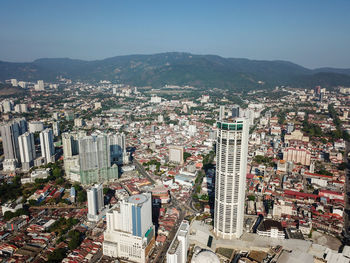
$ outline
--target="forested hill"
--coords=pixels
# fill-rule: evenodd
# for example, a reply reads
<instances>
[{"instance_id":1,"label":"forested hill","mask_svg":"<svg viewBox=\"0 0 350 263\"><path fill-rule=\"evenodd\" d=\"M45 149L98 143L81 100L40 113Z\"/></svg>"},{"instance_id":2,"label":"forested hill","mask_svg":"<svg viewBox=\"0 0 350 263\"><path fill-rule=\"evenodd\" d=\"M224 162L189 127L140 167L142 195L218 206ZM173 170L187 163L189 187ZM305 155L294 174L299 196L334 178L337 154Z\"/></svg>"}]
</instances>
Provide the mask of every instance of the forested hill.
<instances>
[{"instance_id":1,"label":"forested hill","mask_svg":"<svg viewBox=\"0 0 350 263\"><path fill-rule=\"evenodd\" d=\"M277 85L289 85L295 87L312 87L319 84L324 87L343 86L350 86L350 69L323 68L312 70L287 61L268 61L231 58L225 58L213 55L197 55L186 53L173 52L150 55L136 55L118 56L101 60L88 61L65 58L50 58L40 59L27 63L0 62L0 81L15 78L20 80L33 81L40 79L47 81L53 81L59 76L82 81L92 81L109 80L116 83L122 83L140 86L147 86L160 87L166 84L181 85L190 85L205 88L229 88L234 90L259 88L264 87L273 87Z\"/></svg>"}]
</instances>

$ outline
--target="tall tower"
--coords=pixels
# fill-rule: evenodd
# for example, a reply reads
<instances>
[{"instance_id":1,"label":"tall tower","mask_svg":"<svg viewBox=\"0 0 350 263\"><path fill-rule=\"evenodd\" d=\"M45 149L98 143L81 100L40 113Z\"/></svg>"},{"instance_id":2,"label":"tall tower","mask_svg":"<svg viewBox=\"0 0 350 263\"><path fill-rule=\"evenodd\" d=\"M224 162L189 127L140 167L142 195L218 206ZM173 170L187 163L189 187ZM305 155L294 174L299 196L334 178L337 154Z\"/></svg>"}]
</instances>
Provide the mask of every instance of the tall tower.
<instances>
[{"instance_id":1,"label":"tall tower","mask_svg":"<svg viewBox=\"0 0 350 263\"><path fill-rule=\"evenodd\" d=\"M1 135L3 144L5 159L9 160L12 159L17 160L15 161L20 161L20 153L19 148L18 137L27 131L27 123L25 119L21 118L22 119L17 119L9 123L5 124L1 126Z\"/></svg>"},{"instance_id":2,"label":"tall tower","mask_svg":"<svg viewBox=\"0 0 350 263\"><path fill-rule=\"evenodd\" d=\"M219 120L223 120L225 117L225 106L221 105L223 106L220 106L219 113Z\"/></svg>"},{"instance_id":3,"label":"tall tower","mask_svg":"<svg viewBox=\"0 0 350 263\"><path fill-rule=\"evenodd\" d=\"M108 256L121 258L135 262L143 263L148 261L147 259L155 240L154 226L152 222L152 198L150 193L144 193L142 194L134 195L120 201L110 210L106 213L107 224L107 228L104 233L103 254Z\"/></svg>"},{"instance_id":4,"label":"tall tower","mask_svg":"<svg viewBox=\"0 0 350 263\"><path fill-rule=\"evenodd\" d=\"M22 166L22 169L27 171L28 170L34 165L34 160L36 156L34 140L34 135L31 133L27 132L18 137L20 154Z\"/></svg>"},{"instance_id":5,"label":"tall tower","mask_svg":"<svg viewBox=\"0 0 350 263\"><path fill-rule=\"evenodd\" d=\"M101 183L109 180L118 178L118 165L111 165L111 154L110 143L106 134L96 134L94 135L82 137L78 139L79 156L80 174L80 180L82 184Z\"/></svg>"},{"instance_id":6,"label":"tall tower","mask_svg":"<svg viewBox=\"0 0 350 263\"><path fill-rule=\"evenodd\" d=\"M54 161L53 159L55 152L53 142L53 134L52 129L46 129L40 133L40 141L42 157L44 157L46 163L49 163Z\"/></svg>"},{"instance_id":7,"label":"tall tower","mask_svg":"<svg viewBox=\"0 0 350 263\"><path fill-rule=\"evenodd\" d=\"M91 189L87 190L88 208L88 219L92 221L98 221L99 217L99 215L103 209L104 207L103 189L102 184L95 184Z\"/></svg>"},{"instance_id":8,"label":"tall tower","mask_svg":"<svg viewBox=\"0 0 350 263\"><path fill-rule=\"evenodd\" d=\"M246 185L247 155L248 148L249 126L247 119L243 118L235 118L231 120L219 121L217 123L216 170L215 196L214 215L214 233L218 236L225 239L239 238L243 232L244 209Z\"/></svg>"}]
</instances>

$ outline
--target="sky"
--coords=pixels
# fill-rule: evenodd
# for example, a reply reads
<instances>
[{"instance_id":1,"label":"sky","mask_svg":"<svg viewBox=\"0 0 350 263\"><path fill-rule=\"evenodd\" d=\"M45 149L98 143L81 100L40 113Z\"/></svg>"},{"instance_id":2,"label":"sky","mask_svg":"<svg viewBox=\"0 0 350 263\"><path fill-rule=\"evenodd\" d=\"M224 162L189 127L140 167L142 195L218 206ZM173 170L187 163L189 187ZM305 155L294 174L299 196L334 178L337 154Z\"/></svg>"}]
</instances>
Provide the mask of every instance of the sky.
<instances>
[{"instance_id":1,"label":"sky","mask_svg":"<svg viewBox=\"0 0 350 263\"><path fill-rule=\"evenodd\" d=\"M150 54L176 51L197 54L213 54L225 57L244 58L263 60L287 60L309 68L330 67L350 68L350 0L344 0L211 0L168 0L94 0L0 0L0 60L4 61L23 62L32 61L39 58L65 57L88 60L102 59L113 56L135 54Z\"/></svg>"}]
</instances>

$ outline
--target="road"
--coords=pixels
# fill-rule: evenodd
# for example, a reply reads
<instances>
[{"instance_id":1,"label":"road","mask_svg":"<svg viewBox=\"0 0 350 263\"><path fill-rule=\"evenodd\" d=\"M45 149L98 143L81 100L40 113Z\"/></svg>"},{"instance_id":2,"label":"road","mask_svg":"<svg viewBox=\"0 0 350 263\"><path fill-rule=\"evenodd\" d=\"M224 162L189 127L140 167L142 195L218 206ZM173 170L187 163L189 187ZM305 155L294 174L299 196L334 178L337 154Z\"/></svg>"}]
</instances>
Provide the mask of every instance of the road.
<instances>
[{"instance_id":1,"label":"road","mask_svg":"<svg viewBox=\"0 0 350 263\"><path fill-rule=\"evenodd\" d=\"M152 183L153 184L157 183L153 180L153 179L147 172L141 164L135 159L133 159L133 163L135 166L138 172L143 176L148 178Z\"/></svg>"},{"instance_id":2,"label":"road","mask_svg":"<svg viewBox=\"0 0 350 263\"><path fill-rule=\"evenodd\" d=\"M68 206L31 206L30 209L42 210L45 209L79 209L86 208L86 206L84 206L80 207L71 205L66 205Z\"/></svg>"}]
</instances>

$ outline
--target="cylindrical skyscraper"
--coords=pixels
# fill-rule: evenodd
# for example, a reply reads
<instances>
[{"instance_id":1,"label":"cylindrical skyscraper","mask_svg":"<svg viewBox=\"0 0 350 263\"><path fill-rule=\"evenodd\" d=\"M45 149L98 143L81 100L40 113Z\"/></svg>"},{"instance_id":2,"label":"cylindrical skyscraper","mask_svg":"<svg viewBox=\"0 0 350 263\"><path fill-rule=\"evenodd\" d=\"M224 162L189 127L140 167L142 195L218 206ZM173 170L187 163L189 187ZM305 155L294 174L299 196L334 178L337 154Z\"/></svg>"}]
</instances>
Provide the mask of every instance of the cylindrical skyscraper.
<instances>
[{"instance_id":1,"label":"cylindrical skyscraper","mask_svg":"<svg viewBox=\"0 0 350 263\"><path fill-rule=\"evenodd\" d=\"M218 237L226 239L239 238L243 232L244 207L245 201L246 181L247 159L249 128L249 122L244 118L236 118L231 120L217 122L216 169L215 195L214 218L214 232Z\"/></svg>"}]
</instances>

